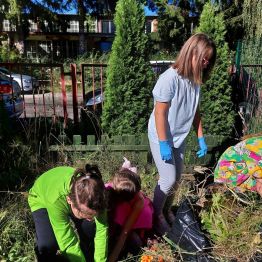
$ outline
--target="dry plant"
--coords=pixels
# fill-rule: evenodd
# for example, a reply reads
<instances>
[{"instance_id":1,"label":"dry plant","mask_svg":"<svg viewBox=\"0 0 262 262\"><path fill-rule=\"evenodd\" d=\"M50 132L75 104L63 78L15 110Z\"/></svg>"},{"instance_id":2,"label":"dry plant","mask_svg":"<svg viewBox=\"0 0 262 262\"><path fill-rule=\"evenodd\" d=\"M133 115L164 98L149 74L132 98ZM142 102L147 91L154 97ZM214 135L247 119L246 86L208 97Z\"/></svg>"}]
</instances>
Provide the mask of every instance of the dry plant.
<instances>
[{"instance_id":1,"label":"dry plant","mask_svg":"<svg viewBox=\"0 0 262 262\"><path fill-rule=\"evenodd\" d=\"M34 250L34 235L33 224L30 211L27 203L27 199L26 195L19 193L13 193L9 192L1 201L0 216L0 261L5 261L9 262L13 261L18 262L26 262L35 261Z\"/></svg>"},{"instance_id":2,"label":"dry plant","mask_svg":"<svg viewBox=\"0 0 262 262\"><path fill-rule=\"evenodd\" d=\"M226 260L235 260L239 262L244 262L249 261L251 257L253 257L256 252L261 252L262 248L261 233L259 229L262 223L261 211L262 212L261 200L253 201L246 201L248 205L239 200L234 194L217 192L212 195L212 200L207 207L202 210L200 214L202 223L204 228L208 233L213 244L213 250L212 254L217 258L220 258L221 261Z\"/></svg>"}]
</instances>

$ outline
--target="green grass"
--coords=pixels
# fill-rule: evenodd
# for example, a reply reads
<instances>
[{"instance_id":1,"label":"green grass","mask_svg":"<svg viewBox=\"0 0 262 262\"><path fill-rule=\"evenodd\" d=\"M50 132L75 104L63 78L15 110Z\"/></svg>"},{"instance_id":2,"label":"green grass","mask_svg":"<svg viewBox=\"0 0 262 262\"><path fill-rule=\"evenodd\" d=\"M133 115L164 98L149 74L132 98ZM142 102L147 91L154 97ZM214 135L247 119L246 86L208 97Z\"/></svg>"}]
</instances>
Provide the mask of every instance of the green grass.
<instances>
[{"instance_id":1,"label":"green grass","mask_svg":"<svg viewBox=\"0 0 262 262\"><path fill-rule=\"evenodd\" d=\"M29 262L35 260L34 251L34 235L32 218L29 209L27 202L27 197L21 194L9 194L1 201L0 216L0 261L4 261L9 262L9 261L20 262Z\"/></svg>"},{"instance_id":2,"label":"green grass","mask_svg":"<svg viewBox=\"0 0 262 262\"><path fill-rule=\"evenodd\" d=\"M69 132L60 128L43 126L38 120L23 127L25 134L22 140L14 140L6 141L2 140L0 151L3 155L3 163L6 168L5 174L13 174L18 177L20 171L26 171L26 175L32 179L46 170L59 165L71 165L77 167L89 162L98 165L102 173L105 182L109 181L114 173L123 164L123 156L127 157L133 165L137 166L142 182L142 191L152 199L154 188L157 182L158 174L154 164L144 164L141 160L141 155L135 152L115 153L110 152L105 145L100 151L85 154L74 152L69 153L61 150L55 159L48 152L48 146L60 131ZM206 202L201 212L202 226L213 245L212 255L218 261L229 261L233 258L239 262L246 262L258 250L262 250L262 244L261 237L258 233L259 227L262 223L262 211L261 200L254 194L243 196L249 200L250 205L243 204L238 198L230 193L216 194ZM34 232L31 214L27 202L26 196L18 193L1 192L0 213L0 261L24 261L29 262L34 261ZM165 262L176 261L181 261L181 255L171 242L160 240L152 250L152 244L142 249L141 254L137 257L130 256L122 261L141 261L141 255L151 255L157 261L161 255ZM195 182L193 174L183 177L173 203L177 207L185 197L190 196L197 198L205 191L202 184L195 185L199 189L193 192L192 188ZM17 186L13 190L19 190L22 181L17 178ZM23 188L29 188L29 184L23 184ZM44 135L44 131L50 132Z\"/></svg>"}]
</instances>

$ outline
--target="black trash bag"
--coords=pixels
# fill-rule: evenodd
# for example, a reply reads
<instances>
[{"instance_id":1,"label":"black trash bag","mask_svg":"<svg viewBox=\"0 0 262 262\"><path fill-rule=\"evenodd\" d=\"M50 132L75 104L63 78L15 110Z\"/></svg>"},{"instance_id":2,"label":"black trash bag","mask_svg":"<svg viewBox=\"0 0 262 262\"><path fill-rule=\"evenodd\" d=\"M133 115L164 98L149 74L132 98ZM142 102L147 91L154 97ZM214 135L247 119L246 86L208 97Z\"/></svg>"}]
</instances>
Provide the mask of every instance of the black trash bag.
<instances>
[{"instance_id":1,"label":"black trash bag","mask_svg":"<svg viewBox=\"0 0 262 262\"><path fill-rule=\"evenodd\" d=\"M196 255L192 255L182 254L182 261L185 262L214 262L218 260L214 260L212 257L207 254L197 253Z\"/></svg>"},{"instance_id":2,"label":"black trash bag","mask_svg":"<svg viewBox=\"0 0 262 262\"><path fill-rule=\"evenodd\" d=\"M206 251L210 248L210 244L208 240L204 234L201 230L198 222L196 219L193 211L188 200L186 198L181 204L177 210L175 220L172 225L171 230L167 235L168 238L176 244L182 249L188 252L195 252Z\"/></svg>"}]
</instances>

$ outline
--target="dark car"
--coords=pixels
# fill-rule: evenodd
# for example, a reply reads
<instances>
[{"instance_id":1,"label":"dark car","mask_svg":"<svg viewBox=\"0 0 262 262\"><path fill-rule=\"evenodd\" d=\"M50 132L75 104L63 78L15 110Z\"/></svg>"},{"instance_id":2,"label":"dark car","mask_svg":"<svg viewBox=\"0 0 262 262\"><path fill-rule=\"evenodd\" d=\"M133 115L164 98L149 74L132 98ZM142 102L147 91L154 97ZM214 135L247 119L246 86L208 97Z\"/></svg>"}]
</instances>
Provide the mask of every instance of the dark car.
<instances>
[{"instance_id":1,"label":"dark car","mask_svg":"<svg viewBox=\"0 0 262 262\"><path fill-rule=\"evenodd\" d=\"M93 91L95 92L92 91L88 92L85 96L85 105L89 107L95 105L101 104L104 100L104 94L102 94L102 89L100 88L97 89Z\"/></svg>"},{"instance_id":2,"label":"dark car","mask_svg":"<svg viewBox=\"0 0 262 262\"><path fill-rule=\"evenodd\" d=\"M150 61L150 63L155 74L158 76L161 74L171 66L174 62L175 61L167 60L158 60L154 61Z\"/></svg>"},{"instance_id":3,"label":"dark car","mask_svg":"<svg viewBox=\"0 0 262 262\"><path fill-rule=\"evenodd\" d=\"M19 85L15 80L0 73L0 103L3 103L4 108L6 111L9 117L13 118L15 117L19 117L23 112L23 107L24 109L23 103L23 99L21 95L21 89Z\"/></svg>"}]
</instances>

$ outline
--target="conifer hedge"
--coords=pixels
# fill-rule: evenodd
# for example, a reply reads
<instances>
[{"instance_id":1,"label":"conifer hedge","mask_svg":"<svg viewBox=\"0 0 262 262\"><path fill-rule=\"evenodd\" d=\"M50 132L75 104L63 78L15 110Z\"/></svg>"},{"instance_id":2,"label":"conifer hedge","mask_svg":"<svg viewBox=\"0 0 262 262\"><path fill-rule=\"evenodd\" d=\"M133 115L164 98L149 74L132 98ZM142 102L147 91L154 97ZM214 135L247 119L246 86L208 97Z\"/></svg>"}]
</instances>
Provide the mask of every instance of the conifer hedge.
<instances>
[{"instance_id":1,"label":"conifer hedge","mask_svg":"<svg viewBox=\"0 0 262 262\"><path fill-rule=\"evenodd\" d=\"M206 3L201 14L199 27L197 28L197 32L203 32L210 36L216 44L217 48L217 60L211 76L207 82L201 86L201 96L200 107L202 115L203 126L206 134L220 135L227 136L231 136L234 126L236 113L233 108L233 104L232 100L233 92L230 82L228 70L230 65L230 57L228 45L225 41L225 32L226 34L224 19L222 13L216 13L215 9L210 3Z\"/></svg>"},{"instance_id":2,"label":"conifer hedge","mask_svg":"<svg viewBox=\"0 0 262 262\"><path fill-rule=\"evenodd\" d=\"M109 59L107 74L107 80L105 92L105 100L102 117L102 123L103 131L110 135L123 134L136 134L141 132L145 133L147 129L147 124L152 107L151 96L152 98L153 78L154 78L153 71L149 63L148 50L147 43L148 39L145 33L145 18L142 6L135 0L118 0L114 21L116 28L116 35L112 47L112 52Z\"/></svg>"}]
</instances>

